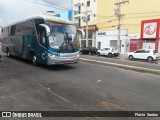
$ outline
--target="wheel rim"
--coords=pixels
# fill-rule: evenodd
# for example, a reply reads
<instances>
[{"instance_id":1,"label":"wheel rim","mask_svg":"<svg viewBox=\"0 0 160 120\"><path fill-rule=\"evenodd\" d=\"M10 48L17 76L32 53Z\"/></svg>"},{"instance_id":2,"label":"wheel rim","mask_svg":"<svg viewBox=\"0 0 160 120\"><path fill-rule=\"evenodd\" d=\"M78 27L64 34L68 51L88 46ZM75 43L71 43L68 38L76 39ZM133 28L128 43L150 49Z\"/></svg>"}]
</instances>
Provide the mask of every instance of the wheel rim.
<instances>
[{"instance_id":1,"label":"wheel rim","mask_svg":"<svg viewBox=\"0 0 160 120\"><path fill-rule=\"evenodd\" d=\"M149 56L148 61L152 61L152 58L150 57Z\"/></svg>"},{"instance_id":2,"label":"wheel rim","mask_svg":"<svg viewBox=\"0 0 160 120\"><path fill-rule=\"evenodd\" d=\"M133 56L129 56L129 59L132 60L133 58Z\"/></svg>"}]
</instances>

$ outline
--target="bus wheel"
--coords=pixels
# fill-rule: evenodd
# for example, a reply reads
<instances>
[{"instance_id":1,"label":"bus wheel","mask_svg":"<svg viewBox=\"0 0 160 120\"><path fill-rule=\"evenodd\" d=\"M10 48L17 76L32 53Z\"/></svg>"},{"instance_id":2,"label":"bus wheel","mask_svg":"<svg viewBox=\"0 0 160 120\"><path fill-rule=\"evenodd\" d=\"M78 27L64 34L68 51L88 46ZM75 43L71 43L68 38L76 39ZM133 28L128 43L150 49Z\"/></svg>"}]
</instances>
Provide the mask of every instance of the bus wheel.
<instances>
[{"instance_id":1,"label":"bus wheel","mask_svg":"<svg viewBox=\"0 0 160 120\"><path fill-rule=\"evenodd\" d=\"M32 58L32 63L35 65L37 65L37 59L35 55L33 55Z\"/></svg>"}]
</instances>

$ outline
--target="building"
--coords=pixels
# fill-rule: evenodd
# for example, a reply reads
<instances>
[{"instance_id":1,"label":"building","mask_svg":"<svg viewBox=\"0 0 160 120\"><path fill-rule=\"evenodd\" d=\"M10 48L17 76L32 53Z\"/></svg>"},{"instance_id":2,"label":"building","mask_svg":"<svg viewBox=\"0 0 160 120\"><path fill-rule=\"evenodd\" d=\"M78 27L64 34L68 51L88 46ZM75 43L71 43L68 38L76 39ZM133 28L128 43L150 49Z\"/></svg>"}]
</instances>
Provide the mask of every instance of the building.
<instances>
[{"instance_id":1,"label":"building","mask_svg":"<svg viewBox=\"0 0 160 120\"><path fill-rule=\"evenodd\" d=\"M56 16L62 18L70 20L72 20L72 11L68 11L58 14L56 14Z\"/></svg>"},{"instance_id":2,"label":"building","mask_svg":"<svg viewBox=\"0 0 160 120\"><path fill-rule=\"evenodd\" d=\"M160 0L128 0L129 1L129 3L127 2L123 4L122 3L120 8L121 16L121 29L128 29L129 34L138 33L140 33L141 27L141 21L145 20L154 19L158 19L160 14L159 8ZM117 17L115 14L115 10L117 9L117 5L114 4L119 0L98 0L97 1L97 26L99 30L116 30L117 28L118 22ZM120 0L122 2L127 0Z\"/></svg>"},{"instance_id":3,"label":"building","mask_svg":"<svg viewBox=\"0 0 160 120\"><path fill-rule=\"evenodd\" d=\"M73 6L74 6L75 11L73 17L74 21L78 27L83 28L84 28L85 31L86 22L86 18L87 14L90 15L88 22L89 26L89 37L89 42L88 40L89 45L96 46L96 31L114 31L118 29L118 19L117 14L116 16L118 6L115 4L120 0L74 0ZM146 39L142 37L141 25L141 21L147 20L158 19L160 18L159 15L160 13L159 8L160 0L153 0L155 1L147 0L144 1L140 0L121 0L119 1L123 4L120 4L120 19L120 29L127 29L128 31L128 40L132 39L129 48L133 49L132 50L144 47L149 47L153 48L155 46L156 49L159 49L159 41L158 43L159 36L156 36L155 45L154 45L150 43L154 41L152 40L143 40ZM86 45L86 39L81 39L80 42L82 47ZM129 36L135 35L136 34L141 34L141 35L136 37L136 41L135 39ZM138 46L134 48L131 48L133 44ZM90 26L94 25L93 26L93 27ZM92 29L95 28L97 29ZM121 46L122 48L122 43Z\"/></svg>"},{"instance_id":4,"label":"building","mask_svg":"<svg viewBox=\"0 0 160 120\"><path fill-rule=\"evenodd\" d=\"M88 41L86 38L84 39L79 38L80 47L91 46L95 46L95 42L96 32L98 30L96 22L97 18L97 0L74 0L73 3L74 14L73 15L73 20L77 27L78 28L83 29L87 34L87 25L88 27Z\"/></svg>"},{"instance_id":5,"label":"building","mask_svg":"<svg viewBox=\"0 0 160 120\"><path fill-rule=\"evenodd\" d=\"M138 50L136 49L140 49L140 33L135 33L133 34L129 34L128 36L129 46L129 50L128 51L132 52Z\"/></svg>"},{"instance_id":6,"label":"building","mask_svg":"<svg viewBox=\"0 0 160 120\"><path fill-rule=\"evenodd\" d=\"M118 31L116 30L109 30L107 31L97 31L96 34L96 47L99 49L110 47L112 47L117 48L117 44L118 38L117 40ZM128 30L121 30L120 38L121 42L120 40L121 46L121 54L125 54L129 47L128 34Z\"/></svg>"},{"instance_id":7,"label":"building","mask_svg":"<svg viewBox=\"0 0 160 120\"><path fill-rule=\"evenodd\" d=\"M160 19L152 19L150 20L145 20L141 22L141 27L140 42L140 47L143 48L150 48L158 50L160 53Z\"/></svg>"}]
</instances>

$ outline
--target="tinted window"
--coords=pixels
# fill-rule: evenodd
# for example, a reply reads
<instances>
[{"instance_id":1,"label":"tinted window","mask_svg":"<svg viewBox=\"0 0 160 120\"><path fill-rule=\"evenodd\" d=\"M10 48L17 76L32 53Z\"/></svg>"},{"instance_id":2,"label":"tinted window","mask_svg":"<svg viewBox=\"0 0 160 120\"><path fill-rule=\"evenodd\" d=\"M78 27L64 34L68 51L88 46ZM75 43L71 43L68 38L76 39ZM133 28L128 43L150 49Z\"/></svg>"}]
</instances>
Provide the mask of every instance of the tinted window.
<instances>
[{"instance_id":1,"label":"tinted window","mask_svg":"<svg viewBox=\"0 0 160 120\"><path fill-rule=\"evenodd\" d=\"M150 50L146 50L145 53L150 53Z\"/></svg>"},{"instance_id":2,"label":"tinted window","mask_svg":"<svg viewBox=\"0 0 160 120\"><path fill-rule=\"evenodd\" d=\"M88 20L89 22L90 20L90 16L89 14L87 18Z\"/></svg>"},{"instance_id":3,"label":"tinted window","mask_svg":"<svg viewBox=\"0 0 160 120\"><path fill-rule=\"evenodd\" d=\"M145 50L137 50L136 53L145 53Z\"/></svg>"}]
</instances>

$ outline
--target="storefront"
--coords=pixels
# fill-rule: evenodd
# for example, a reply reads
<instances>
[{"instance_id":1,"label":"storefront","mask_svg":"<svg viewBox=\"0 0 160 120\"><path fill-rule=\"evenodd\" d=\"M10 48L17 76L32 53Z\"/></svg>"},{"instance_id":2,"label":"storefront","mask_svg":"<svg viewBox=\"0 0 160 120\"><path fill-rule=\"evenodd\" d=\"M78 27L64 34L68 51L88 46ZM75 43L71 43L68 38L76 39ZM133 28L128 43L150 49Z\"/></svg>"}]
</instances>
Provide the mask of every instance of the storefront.
<instances>
[{"instance_id":1,"label":"storefront","mask_svg":"<svg viewBox=\"0 0 160 120\"><path fill-rule=\"evenodd\" d=\"M117 35L118 37L118 31L116 30L109 30L107 31L97 31L96 34L96 47L99 49L107 48L108 47L112 47L117 48L117 43L118 39ZM128 52L129 43L128 38L128 30L124 29L126 30L121 30L120 39L120 46L121 46L120 50L120 54L126 54L126 52Z\"/></svg>"},{"instance_id":2,"label":"storefront","mask_svg":"<svg viewBox=\"0 0 160 120\"><path fill-rule=\"evenodd\" d=\"M88 41L86 41L86 35L84 39L83 39L80 37L79 39L80 47L86 47L87 46L92 47L90 46L95 47L95 44L96 32L98 29L96 25L91 25L89 26L88 27ZM86 34L86 26L81 27L76 29L83 29L85 32L85 36Z\"/></svg>"},{"instance_id":3,"label":"storefront","mask_svg":"<svg viewBox=\"0 0 160 120\"><path fill-rule=\"evenodd\" d=\"M160 19L154 19L152 20L145 20L141 22L141 28L140 43L140 48L146 48L155 49L159 51L160 53Z\"/></svg>"}]
</instances>

